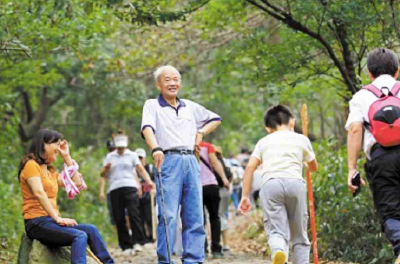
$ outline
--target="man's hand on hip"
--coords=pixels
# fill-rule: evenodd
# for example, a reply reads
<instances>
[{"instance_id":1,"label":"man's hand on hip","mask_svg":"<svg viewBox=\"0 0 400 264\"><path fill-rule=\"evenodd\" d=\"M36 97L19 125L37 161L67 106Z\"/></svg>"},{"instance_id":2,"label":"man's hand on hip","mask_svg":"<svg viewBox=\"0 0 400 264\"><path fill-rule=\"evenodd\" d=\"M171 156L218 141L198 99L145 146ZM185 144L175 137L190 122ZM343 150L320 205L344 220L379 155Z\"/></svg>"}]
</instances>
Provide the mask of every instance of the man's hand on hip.
<instances>
[{"instance_id":1,"label":"man's hand on hip","mask_svg":"<svg viewBox=\"0 0 400 264\"><path fill-rule=\"evenodd\" d=\"M201 133L197 133L196 136L195 140L195 144L194 149L196 157L197 156L199 155L201 149L200 144L202 142L203 138L203 134Z\"/></svg>"}]
</instances>

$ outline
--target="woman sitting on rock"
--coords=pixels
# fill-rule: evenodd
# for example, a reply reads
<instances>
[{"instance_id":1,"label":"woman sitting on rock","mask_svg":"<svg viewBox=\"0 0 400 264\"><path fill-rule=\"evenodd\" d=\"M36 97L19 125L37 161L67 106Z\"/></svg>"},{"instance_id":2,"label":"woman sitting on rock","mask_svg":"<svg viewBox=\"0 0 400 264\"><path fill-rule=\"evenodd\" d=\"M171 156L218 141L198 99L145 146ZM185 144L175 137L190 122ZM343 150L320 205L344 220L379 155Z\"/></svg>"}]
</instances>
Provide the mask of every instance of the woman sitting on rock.
<instances>
[{"instance_id":1,"label":"woman sitting on rock","mask_svg":"<svg viewBox=\"0 0 400 264\"><path fill-rule=\"evenodd\" d=\"M34 137L32 146L28 154L22 158L19 169L18 177L20 184L23 200L23 204L22 208L27 236L31 239L36 239L45 245L50 246L71 246L71 263L78 264L86 263L86 248L88 243L93 252L102 263L114 263L99 232L95 226L84 224L78 224L74 219L64 218L61 217L57 206L57 195L59 187L64 187L70 198L79 193L79 190L86 187L81 174L77 170L78 166L71 158L67 141L62 139L62 135L58 132L47 129L42 129ZM63 173L57 173L52 165L56 160L59 154L65 161Z\"/></svg>"}]
</instances>

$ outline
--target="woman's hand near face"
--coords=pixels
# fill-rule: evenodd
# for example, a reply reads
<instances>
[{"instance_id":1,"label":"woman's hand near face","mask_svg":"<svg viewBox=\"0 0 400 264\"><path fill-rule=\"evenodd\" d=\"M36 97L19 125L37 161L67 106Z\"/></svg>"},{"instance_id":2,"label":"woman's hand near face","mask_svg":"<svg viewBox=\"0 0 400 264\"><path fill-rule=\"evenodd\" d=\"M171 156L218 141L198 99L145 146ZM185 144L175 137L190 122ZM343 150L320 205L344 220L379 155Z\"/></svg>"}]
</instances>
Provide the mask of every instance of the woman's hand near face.
<instances>
[{"instance_id":1,"label":"woman's hand near face","mask_svg":"<svg viewBox=\"0 0 400 264\"><path fill-rule=\"evenodd\" d=\"M59 152L60 154L63 158L70 155L69 150L69 145L67 141L68 140L63 140L59 145Z\"/></svg>"},{"instance_id":2,"label":"woman's hand near face","mask_svg":"<svg viewBox=\"0 0 400 264\"><path fill-rule=\"evenodd\" d=\"M68 140L62 140L60 144L58 150L59 153L62 157L67 165L67 166L71 166L72 165L72 161L70 155L69 149L69 145L67 141Z\"/></svg>"}]
</instances>

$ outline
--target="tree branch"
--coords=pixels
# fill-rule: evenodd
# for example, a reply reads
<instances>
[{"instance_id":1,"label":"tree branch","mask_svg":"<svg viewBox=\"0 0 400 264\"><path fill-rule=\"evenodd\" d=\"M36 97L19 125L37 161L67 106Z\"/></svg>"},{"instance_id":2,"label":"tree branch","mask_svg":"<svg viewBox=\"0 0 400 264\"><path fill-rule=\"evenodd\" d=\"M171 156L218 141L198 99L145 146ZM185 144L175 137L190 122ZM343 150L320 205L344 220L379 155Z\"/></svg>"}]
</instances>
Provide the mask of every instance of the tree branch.
<instances>
[{"instance_id":1,"label":"tree branch","mask_svg":"<svg viewBox=\"0 0 400 264\"><path fill-rule=\"evenodd\" d=\"M384 43L387 43L387 41L384 31L386 27L385 19L382 16L378 9L374 0L370 0L370 1L373 6L378 18L382 25L381 33L381 37L382 37Z\"/></svg>"},{"instance_id":2,"label":"tree branch","mask_svg":"<svg viewBox=\"0 0 400 264\"><path fill-rule=\"evenodd\" d=\"M207 0L198 6L192 9L187 10L182 12L184 14L189 14L194 12L198 10L210 2L212 0Z\"/></svg>"},{"instance_id":3,"label":"tree branch","mask_svg":"<svg viewBox=\"0 0 400 264\"><path fill-rule=\"evenodd\" d=\"M390 0L389 6L390 4L390 10L392 18L393 26L394 27L397 34L398 39L400 39L400 30L398 24L396 22L396 14L395 10L394 5L395 0Z\"/></svg>"},{"instance_id":4,"label":"tree branch","mask_svg":"<svg viewBox=\"0 0 400 264\"><path fill-rule=\"evenodd\" d=\"M342 21L334 17L333 22L336 28L336 31L339 37L339 40L341 44L342 48L342 54L346 69L350 79L352 79L353 83L356 84L356 80L354 62L352 58L351 51L350 52L348 41L347 43L348 37L347 32ZM357 91L356 87L352 86L352 92L356 94Z\"/></svg>"},{"instance_id":5,"label":"tree branch","mask_svg":"<svg viewBox=\"0 0 400 264\"><path fill-rule=\"evenodd\" d=\"M26 112L27 116L27 121L28 123L31 122L34 116L32 106L30 100L29 94L25 91L22 89L20 89L20 94L22 98L24 104L24 108Z\"/></svg>"},{"instance_id":6,"label":"tree branch","mask_svg":"<svg viewBox=\"0 0 400 264\"><path fill-rule=\"evenodd\" d=\"M347 86L349 91L354 94L357 90L356 85L349 75L345 68L340 61L336 55L333 49L327 41L323 37L323 36L315 32L314 32L304 25L297 21L291 16L283 11L279 8L273 5L266 0L261 0L267 7L261 5L257 3L253 0L246 0L246 1L269 14L284 23L290 28L294 29L303 33L318 41L319 43L323 45L329 56L336 66L341 74Z\"/></svg>"}]
</instances>

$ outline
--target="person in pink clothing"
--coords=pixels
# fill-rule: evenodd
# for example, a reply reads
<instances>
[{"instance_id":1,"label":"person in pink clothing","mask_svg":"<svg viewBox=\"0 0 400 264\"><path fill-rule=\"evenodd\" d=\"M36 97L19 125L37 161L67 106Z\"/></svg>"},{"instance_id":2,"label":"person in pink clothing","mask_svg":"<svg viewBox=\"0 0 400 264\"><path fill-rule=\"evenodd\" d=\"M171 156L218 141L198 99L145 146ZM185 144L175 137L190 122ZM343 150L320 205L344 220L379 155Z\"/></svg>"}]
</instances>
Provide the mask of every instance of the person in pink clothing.
<instances>
[{"instance_id":1,"label":"person in pink clothing","mask_svg":"<svg viewBox=\"0 0 400 264\"><path fill-rule=\"evenodd\" d=\"M200 171L203 190L203 201L204 207L206 207L209 214L211 227L211 235L212 241L211 248L214 259L223 257L221 243L220 245L221 229L221 224L219 216L219 208L220 198L218 182L214 173L217 173L222 179L223 185L229 190L229 182L226 177L223 167L216 155L216 151L213 145L203 141L200 145ZM207 246L207 239L206 244Z\"/></svg>"}]
</instances>

